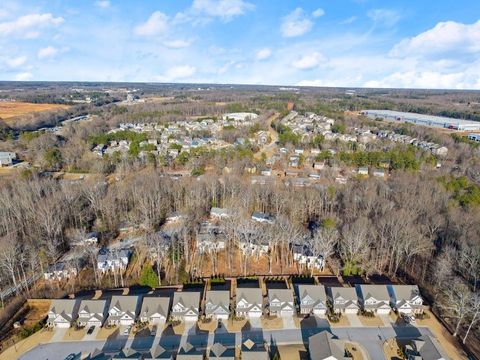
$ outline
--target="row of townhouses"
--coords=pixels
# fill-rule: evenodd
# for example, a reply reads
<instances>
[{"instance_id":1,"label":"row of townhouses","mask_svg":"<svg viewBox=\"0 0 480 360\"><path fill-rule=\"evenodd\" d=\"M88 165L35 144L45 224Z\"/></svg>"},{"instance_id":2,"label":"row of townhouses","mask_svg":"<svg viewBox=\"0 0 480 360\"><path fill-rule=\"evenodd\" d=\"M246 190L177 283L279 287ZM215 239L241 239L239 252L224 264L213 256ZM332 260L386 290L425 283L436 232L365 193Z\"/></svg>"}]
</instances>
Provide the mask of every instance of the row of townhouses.
<instances>
[{"instance_id":1,"label":"row of townhouses","mask_svg":"<svg viewBox=\"0 0 480 360\"><path fill-rule=\"evenodd\" d=\"M248 318L258 318L267 313L274 316L293 316L298 309L300 314L325 315L329 305L335 313L356 314L360 309L377 314L387 314L393 309L405 314L419 313L423 311L423 301L417 286L413 285L357 285L351 288L337 287L326 288L322 285L298 285L295 289L296 303L291 289L269 289L265 307L261 288L237 288L234 312L238 316ZM122 325L133 325L137 320L154 324L160 324L168 319L193 322L198 320L201 313L200 305L202 298L200 290L175 292L172 300L168 297L146 296L112 296L111 300L82 300L68 299L54 300L48 314L48 324L52 327L70 327L75 320L78 326L102 326L106 323L111 326ZM205 317L221 320L227 320L232 312L230 292L226 290L215 290L206 292L204 311Z\"/></svg>"}]
</instances>

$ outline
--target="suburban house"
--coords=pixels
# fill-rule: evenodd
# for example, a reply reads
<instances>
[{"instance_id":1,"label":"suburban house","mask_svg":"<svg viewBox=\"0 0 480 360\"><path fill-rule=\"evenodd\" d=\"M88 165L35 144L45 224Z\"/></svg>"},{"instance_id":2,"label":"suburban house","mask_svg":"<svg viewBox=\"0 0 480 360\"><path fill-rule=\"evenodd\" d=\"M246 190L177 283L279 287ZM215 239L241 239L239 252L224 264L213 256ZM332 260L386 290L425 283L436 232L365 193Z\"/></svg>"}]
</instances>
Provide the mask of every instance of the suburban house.
<instances>
[{"instance_id":1,"label":"suburban house","mask_svg":"<svg viewBox=\"0 0 480 360\"><path fill-rule=\"evenodd\" d=\"M266 223L271 224L274 222L272 216L269 214L267 214L265 213L256 211L252 213L251 219L258 222L262 223Z\"/></svg>"},{"instance_id":2,"label":"suburban house","mask_svg":"<svg viewBox=\"0 0 480 360\"><path fill-rule=\"evenodd\" d=\"M210 217L213 219L218 219L230 217L231 213L229 209L214 207L212 207L210 211Z\"/></svg>"},{"instance_id":3,"label":"suburban house","mask_svg":"<svg viewBox=\"0 0 480 360\"><path fill-rule=\"evenodd\" d=\"M184 321L197 321L199 316L200 292L175 292L173 299L173 304L171 312L171 317L174 319Z\"/></svg>"},{"instance_id":4,"label":"suburban house","mask_svg":"<svg viewBox=\"0 0 480 360\"><path fill-rule=\"evenodd\" d=\"M165 348L158 344L153 346L147 354L144 354L144 359L156 359L171 360L173 359L172 355L168 352L167 352Z\"/></svg>"},{"instance_id":5,"label":"suburban house","mask_svg":"<svg viewBox=\"0 0 480 360\"><path fill-rule=\"evenodd\" d=\"M419 289L417 285L389 285L391 304L392 308L397 309L398 313L409 314L417 314L423 312L423 300L420 293Z\"/></svg>"},{"instance_id":6,"label":"suburban house","mask_svg":"<svg viewBox=\"0 0 480 360\"><path fill-rule=\"evenodd\" d=\"M222 344L217 342L212 345L210 349L209 355L209 359L222 360L235 360L235 349L233 348L228 348L228 349L223 345Z\"/></svg>"},{"instance_id":7,"label":"suburban house","mask_svg":"<svg viewBox=\"0 0 480 360\"><path fill-rule=\"evenodd\" d=\"M59 262L50 266L45 270L44 275L45 280L55 280L60 281L69 279L69 278L77 276L77 269L73 266L64 262Z\"/></svg>"},{"instance_id":8,"label":"suburban house","mask_svg":"<svg viewBox=\"0 0 480 360\"><path fill-rule=\"evenodd\" d=\"M356 287L363 310L368 312L372 312L376 314L389 314L391 309L390 304L390 297L388 293L386 285L373 285L357 284Z\"/></svg>"},{"instance_id":9,"label":"suburban house","mask_svg":"<svg viewBox=\"0 0 480 360\"><path fill-rule=\"evenodd\" d=\"M108 323L110 326L123 325L133 325L135 321L138 310L140 300L138 296L112 296L110 305L108 313Z\"/></svg>"},{"instance_id":10,"label":"suburban house","mask_svg":"<svg viewBox=\"0 0 480 360\"><path fill-rule=\"evenodd\" d=\"M406 357L404 359L411 360L415 360L419 359L426 360L447 360L448 358L444 353L437 339L434 338L428 335L423 335L418 338L413 340L408 344L404 348Z\"/></svg>"},{"instance_id":11,"label":"suburban house","mask_svg":"<svg viewBox=\"0 0 480 360\"><path fill-rule=\"evenodd\" d=\"M106 319L107 313L106 300L82 300L80 304L78 315L78 325L84 327L88 327L92 326L101 327Z\"/></svg>"},{"instance_id":12,"label":"suburban house","mask_svg":"<svg viewBox=\"0 0 480 360\"><path fill-rule=\"evenodd\" d=\"M358 167L357 173L360 175L368 175L369 172L368 167L360 167L359 169Z\"/></svg>"},{"instance_id":13,"label":"suburban house","mask_svg":"<svg viewBox=\"0 0 480 360\"><path fill-rule=\"evenodd\" d=\"M244 341L241 347L241 360L269 360L270 358L268 352L263 344L262 345L258 344L258 345L250 339L246 339L248 340Z\"/></svg>"},{"instance_id":14,"label":"suburban house","mask_svg":"<svg viewBox=\"0 0 480 360\"><path fill-rule=\"evenodd\" d=\"M230 312L230 292L227 290L215 290L207 292L205 303L205 317L211 317L217 319L228 320Z\"/></svg>"},{"instance_id":15,"label":"suburban house","mask_svg":"<svg viewBox=\"0 0 480 360\"><path fill-rule=\"evenodd\" d=\"M298 285L297 290L297 297L301 314L305 314L324 315L327 310L327 299L325 291L325 287L322 285Z\"/></svg>"},{"instance_id":16,"label":"suburban house","mask_svg":"<svg viewBox=\"0 0 480 360\"><path fill-rule=\"evenodd\" d=\"M293 258L300 266L305 266L309 269L321 269L323 265L323 258L320 256L314 256L313 254L307 245L293 244L292 246Z\"/></svg>"},{"instance_id":17,"label":"suburban house","mask_svg":"<svg viewBox=\"0 0 480 360\"><path fill-rule=\"evenodd\" d=\"M74 299L57 299L53 300L48 313L47 323L49 327L67 328L71 327L73 321L77 318L78 312L78 306L79 302Z\"/></svg>"},{"instance_id":18,"label":"suburban house","mask_svg":"<svg viewBox=\"0 0 480 360\"><path fill-rule=\"evenodd\" d=\"M237 316L242 316L248 318L258 318L262 316L263 312L263 301L262 290L258 288L237 288L236 303L236 312Z\"/></svg>"},{"instance_id":19,"label":"suburban house","mask_svg":"<svg viewBox=\"0 0 480 360\"><path fill-rule=\"evenodd\" d=\"M170 298L166 297L159 297L147 296L143 298L142 306L139 317L141 322L147 322L152 325L156 325L166 321L168 317L169 308L170 302Z\"/></svg>"},{"instance_id":20,"label":"suburban house","mask_svg":"<svg viewBox=\"0 0 480 360\"><path fill-rule=\"evenodd\" d=\"M103 273L110 271L121 271L125 270L128 265L131 254L131 251L127 249L123 249L110 251L109 249L104 249L99 252L97 259L97 269Z\"/></svg>"},{"instance_id":21,"label":"suburban house","mask_svg":"<svg viewBox=\"0 0 480 360\"><path fill-rule=\"evenodd\" d=\"M12 152L0 152L0 167L6 166L10 166L13 164L13 160L17 159L16 153Z\"/></svg>"},{"instance_id":22,"label":"suburban house","mask_svg":"<svg viewBox=\"0 0 480 360\"><path fill-rule=\"evenodd\" d=\"M332 334L324 330L324 331L312 336L308 340L309 344L308 347L310 358L312 360L341 360L345 359L345 346L343 340L334 339Z\"/></svg>"},{"instance_id":23,"label":"suburban house","mask_svg":"<svg viewBox=\"0 0 480 360\"><path fill-rule=\"evenodd\" d=\"M187 343L180 348L176 357L177 360L203 360L204 358L204 351L198 349L194 347L194 346L187 342Z\"/></svg>"},{"instance_id":24,"label":"suburban house","mask_svg":"<svg viewBox=\"0 0 480 360\"><path fill-rule=\"evenodd\" d=\"M269 248L270 248L269 243L265 241L261 243L259 242L255 243L247 241L243 241L241 240L238 245L239 245L239 249L243 252L242 253L251 255L255 254L262 255L268 252Z\"/></svg>"},{"instance_id":25,"label":"suburban house","mask_svg":"<svg viewBox=\"0 0 480 360\"><path fill-rule=\"evenodd\" d=\"M268 289L268 303L269 311L270 315L283 316L293 316L295 309L293 294L290 289Z\"/></svg>"},{"instance_id":26,"label":"suburban house","mask_svg":"<svg viewBox=\"0 0 480 360\"><path fill-rule=\"evenodd\" d=\"M208 221L201 222L200 228L196 236L196 244L197 250L200 254L208 252L218 252L225 249L225 239L219 227L215 225Z\"/></svg>"},{"instance_id":27,"label":"suburban house","mask_svg":"<svg viewBox=\"0 0 480 360\"><path fill-rule=\"evenodd\" d=\"M98 235L96 232L92 232L90 233L89 233L84 237L81 238L76 241L71 242L70 246L96 246L98 242Z\"/></svg>"},{"instance_id":28,"label":"suburban house","mask_svg":"<svg viewBox=\"0 0 480 360\"><path fill-rule=\"evenodd\" d=\"M331 287L327 289L328 299L335 313L357 314L359 309L358 300L358 296L355 288L353 287L348 288L344 287Z\"/></svg>"}]
</instances>

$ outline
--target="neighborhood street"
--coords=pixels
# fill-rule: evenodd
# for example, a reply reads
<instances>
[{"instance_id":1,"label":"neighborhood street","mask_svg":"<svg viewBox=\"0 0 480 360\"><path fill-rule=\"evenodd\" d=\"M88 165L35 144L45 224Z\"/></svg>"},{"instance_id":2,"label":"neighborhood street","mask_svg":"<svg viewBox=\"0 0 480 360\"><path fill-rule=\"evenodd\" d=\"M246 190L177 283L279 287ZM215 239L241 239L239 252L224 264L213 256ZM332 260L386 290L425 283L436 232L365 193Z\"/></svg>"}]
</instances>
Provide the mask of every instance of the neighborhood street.
<instances>
[{"instance_id":1,"label":"neighborhood street","mask_svg":"<svg viewBox=\"0 0 480 360\"><path fill-rule=\"evenodd\" d=\"M148 351L152 346L159 344L169 351L178 349L180 342L187 341L193 345L201 348L214 342L220 342L225 346L235 346L248 339L260 344L265 342L271 346L306 343L309 337L323 330L331 331L336 336L342 339L360 343L368 352L372 360L384 360L383 349L383 342L390 337L414 338L423 334L432 335L428 328L408 326L388 327L373 328L362 327L330 328L318 328L267 330L252 329L236 333L230 333L220 330L210 335L206 332L197 331L194 335L191 330L184 336L164 334L160 337L146 336L136 336L130 344L133 349L141 351ZM126 336L118 336L114 339L87 341L63 342L54 342L38 346L19 358L23 360L46 360L61 359L72 353L90 352L97 348L107 352L115 352L124 347L127 341Z\"/></svg>"}]
</instances>

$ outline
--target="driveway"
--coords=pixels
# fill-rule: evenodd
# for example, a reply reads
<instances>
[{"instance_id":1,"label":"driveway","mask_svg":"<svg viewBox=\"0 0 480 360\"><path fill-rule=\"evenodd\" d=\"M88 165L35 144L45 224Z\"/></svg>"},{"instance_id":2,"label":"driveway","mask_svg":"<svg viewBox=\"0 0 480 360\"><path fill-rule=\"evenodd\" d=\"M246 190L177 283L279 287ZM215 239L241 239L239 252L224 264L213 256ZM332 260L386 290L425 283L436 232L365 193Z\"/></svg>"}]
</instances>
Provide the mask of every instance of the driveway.
<instances>
[{"instance_id":1,"label":"driveway","mask_svg":"<svg viewBox=\"0 0 480 360\"><path fill-rule=\"evenodd\" d=\"M185 321L183 334L180 340L180 344L179 348L185 345L186 344L188 339L196 334L196 326L197 322L195 321Z\"/></svg>"},{"instance_id":2,"label":"driveway","mask_svg":"<svg viewBox=\"0 0 480 360\"><path fill-rule=\"evenodd\" d=\"M84 331L86 331L85 335L82 340L83 341L90 341L95 340L97 336L99 331L100 331L100 326L95 326L95 328L91 334L87 334L88 328Z\"/></svg>"},{"instance_id":3,"label":"driveway","mask_svg":"<svg viewBox=\"0 0 480 360\"><path fill-rule=\"evenodd\" d=\"M380 320L382 321L385 327L392 326L392 321L389 315L379 315Z\"/></svg>"},{"instance_id":4,"label":"driveway","mask_svg":"<svg viewBox=\"0 0 480 360\"><path fill-rule=\"evenodd\" d=\"M343 315L346 316L349 322L351 327L363 327L363 325L360 320L357 314L347 314Z\"/></svg>"},{"instance_id":5,"label":"driveway","mask_svg":"<svg viewBox=\"0 0 480 360\"><path fill-rule=\"evenodd\" d=\"M61 342L64 337L69 329L67 328L54 328L53 331L54 332L53 336L50 341L53 342Z\"/></svg>"},{"instance_id":6,"label":"driveway","mask_svg":"<svg viewBox=\"0 0 480 360\"><path fill-rule=\"evenodd\" d=\"M286 329L295 329L297 328L295 325L294 321L293 316L284 316L286 317L282 317L283 324L283 328Z\"/></svg>"},{"instance_id":7,"label":"driveway","mask_svg":"<svg viewBox=\"0 0 480 360\"><path fill-rule=\"evenodd\" d=\"M261 318L258 318L252 317L250 318L249 319L250 324L252 328L253 329L261 329L262 327Z\"/></svg>"}]
</instances>

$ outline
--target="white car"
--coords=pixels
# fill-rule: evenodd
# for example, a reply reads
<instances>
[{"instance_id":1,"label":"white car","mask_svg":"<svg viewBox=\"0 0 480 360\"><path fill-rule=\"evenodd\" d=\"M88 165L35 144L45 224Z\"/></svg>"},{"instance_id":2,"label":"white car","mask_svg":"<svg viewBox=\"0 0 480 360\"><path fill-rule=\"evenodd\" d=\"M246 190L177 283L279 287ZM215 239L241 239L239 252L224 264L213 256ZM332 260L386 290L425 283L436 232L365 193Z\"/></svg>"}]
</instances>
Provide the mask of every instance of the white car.
<instances>
[{"instance_id":1,"label":"white car","mask_svg":"<svg viewBox=\"0 0 480 360\"><path fill-rule=\"evenodd\" d=\"M128 326L124 331L123 333L124 335L128 335L130 333L131 327L132 326Z\"/></svg>"}]
</instances>

